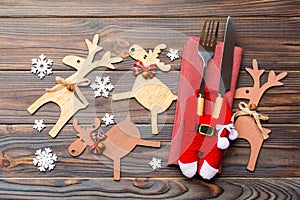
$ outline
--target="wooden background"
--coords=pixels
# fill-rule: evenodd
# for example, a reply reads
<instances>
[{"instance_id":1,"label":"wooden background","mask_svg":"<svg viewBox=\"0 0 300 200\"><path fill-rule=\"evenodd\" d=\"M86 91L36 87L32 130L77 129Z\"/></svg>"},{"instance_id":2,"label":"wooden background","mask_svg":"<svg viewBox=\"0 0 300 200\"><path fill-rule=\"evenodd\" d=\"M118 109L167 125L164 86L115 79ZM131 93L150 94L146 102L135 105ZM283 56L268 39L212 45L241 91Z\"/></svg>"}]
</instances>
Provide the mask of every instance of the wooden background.
<instances>
[{"instance_id":1,"label":"wooden background","mask_svg":"<svg viewBox=\"0 0 300 200\"><path fill-rule=\"evenodd\" d=\"M53 198L80 199L92 198L97 199L125 198L132 199L299 199L300 181L299 158L300 124L300 20L299 16L300 2L295 0L277 1L273 0L257 1L236 0L224 1L183 1L179 0L167 1L156 0L122 1L101 0L45 1L26 0L22 1L0 0L0 142L0 198L25 199ZM198 177L191 179L185 179L176 166L167 166L167 161L175 109L175 102L167 112L159 116L161 133L156 136L151 136L149 111L145 110L133 99L122 104L112 104L110 99L94 99L90 88L83 89L90 102L91 109L80 111L77 117L88 125L95 116L101 117L106 112L114 112L118 121L130 111L131 118L136 123L144 138L162 141L162 149L139 147L121 161L122 171L120 183L113 181L112 162L103 156L97 157L86 151L80 158L72 158L67 151L68 146L76 137L70 121L63 129L56 139L51 139L47 133L55 123L59 115L59 108L51 103L41 108L33 117L26 110L28 106L44 93L44 89L53 87L55 75L66 77L74 73L73 69L63 65L61 61L64 56L71 55L86 56L87 52L84 42L85 37L91 39L95 33L100 33L102 42L106 40L107 50L113 50L109 45L125 32L129 43L135 42L150 49L160 40L166 40L169 47L182 49L184 37L199 35L204 20L213 18L221 21L220 39L224 36L224 25L228 15L233 17L237 33L237 42L244 50L243 58L238 87L251 86L252 81L243 68L251 65L251 60L256 57L262 69L273 69L277 72L287 71L288 75L283 81L285 85L268 90L260 103L259 112L269 115L270 120L262 125L273 130L271 136L264 144L254 174L246 170L249 151L248 143L241 140L235 141L224 160L223 173L210 182L204 182ZM125 58L123 63L116 65L117 69L90 73L89 79L93 80L96 74L100 72L110 76L117 90L129 90L133 80L122 77L130 72L133 62L130 58ZM46 173L41 173L31 164L36 149L50 146L59 159L54 170ZM30 73L31 59L37 57L42 53L54 60L53 75L46 77L42 80ZM180 67L180 59L172 63L173 70L166 74L158 74L176 92ZM40 134L32 128L34 119L44 119L48 126ZM163 168L153 171L148 164L153 156L163 159ZM161 57L164 61L169 62L164 52ZM129 35L127 30L138 30ZM267 80L265 75L262 80Z\"/></svg>"}]
</instances>

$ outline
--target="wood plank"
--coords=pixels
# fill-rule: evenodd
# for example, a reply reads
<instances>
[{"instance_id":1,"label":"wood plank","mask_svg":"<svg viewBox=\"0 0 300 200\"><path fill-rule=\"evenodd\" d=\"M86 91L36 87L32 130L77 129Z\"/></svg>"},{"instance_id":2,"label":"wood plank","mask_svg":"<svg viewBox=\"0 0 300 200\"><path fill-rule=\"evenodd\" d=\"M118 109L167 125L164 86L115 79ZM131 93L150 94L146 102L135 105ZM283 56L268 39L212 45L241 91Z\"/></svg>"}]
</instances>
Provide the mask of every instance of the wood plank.
<instances>
[{"instance_id":1,"label":"wood plank","mask_svg":"<svg viewBox=\"0 0 300 200\"><path fill-rule=\"evenodd\" d=\"M53 76L48 76L42 80L32 74L28 71L25 72L13 71L11 72L4 72L0 73L0 79L1 83L7 83L0 85L1 96L0 97L0 123L5 124L10 124L23 123L31 124L35 119L42 118L49 124L55 124L60 114L60 111L57 105L50 103L45 105L33 115L29 114L26 109L38 98L43 95L46 88L51 88L55 83L54 76L68 77L72 72L54 72ZM291 71L283 81L286 85L282 87L275 87L267 91L266 95L262 99L258 111L270 116L268 123L273 124L280 124L284 123L293 124L300 124L299 114L300 108L299 82L300 72ZM102 97L95 99L93 91L88 87L80 87L90 104L87 109L79 111L75 116L81 119L92 120L96 116L103 116L106 112L115 113L117 122L124 119L129 113L135 123L150 123L150 111L145 109L134 99L112 102L111 97L108 99ZM87 77L93 82L96 76L103 72L103 76L110 76L112 83L115 87L114 93L129 91L133 85L134 79L131 71L126 72L112 71L94 71ZM173 92L177 91L179 79L179 72L176 71L167 73L158 72L157 77L165 83ZM175 110L175 102L173 102L170 108L165 112L159 115L158 119L160 124L167 123L173 123ZM251 86L251 78L245 72L241 72L240 80L237 87ZM237 108L238 100L234 104L234 108Z\"/></svg>"},{"instance_id":2,"label":"wood plank","mask_svg":"<svg viewBox=\"0 0 300 200\"><path fill-rule=\"evenodd\" d=\"M237 179L233 178L223 179L219 179L209 182L205 182L198 179L154 179L124 179L118 182L103 178L83 179L74 178L66 179L43 179L31 178L29 179L1 179L0 184L0 193L1 197L13 199L21 197L24 199L43 199L47 198L74 199L87 199L93 198L110 199L114 198L131 199L213 199L250 199L254 198L265 199L270 199L271 197L275 199L299 199L300 180L296 178L292 179L287 178L249 179Z\"/></svg>"},{"instance_id":3,"label":"wood plank","mask_svg":"<svg viewBox=\"0 0 300 200\"><path fill-rule=\"evenodd\" d=\"M46 18L41 19L23 18L2 18L0 21L1 25L0 30L0 70L28 70L31 66L31 59L38 57L42 52L49 58L54 60L54 70L70 70L70 68L64 65L61 61L64 56L71 55L86 56L87 52L84 39L89 38L90 40L95 33L100 33L101 44L106 50L110 50L114 53L126 51L130 44L136 43L146 48L154 48L154 43L166 43L168 47L179 49L181 56L184 43L189 36L198 36L203 22L205 18L131 18L127 19L117 18L113 19L109 18L64 18L60 19ZM244 49L242 66L251 66L251 60L255 58L258 60L260 66L266 69L287 70L298 70L298 64L300 61L300 53L298 47L300 43L299 26L300 18L254 17L246 18L233 18L237 32L237 43ZM133 62L131 58L127 58L123 63L117 66L119 70L131 70ZM223 38L226 17L220 19L221 25L219 33L219 41ZM180 70L180 60L175 60L172 64L173 69ZM166 56L166 50L161 54L161 59L165 62L170 63L170 61Z\"/></svg>"},{"instance_id":4,"label":"wood plank","mask_svg":"<svg viewBox=\"0 0 300 200\"><path fill-rule=\"evenodd\" d=\"M65 127L59 135L54 140L47 134L48 128L44 129L41 133L36 132L31 126L23 125L0 125L0 144L1 148L0 165L0 176L3 178L13 178L17 177L21 178L36 177L42 178L53 177L74 177L74 176L83 178L104 177L112 178L113 174L113 162L104 156L96 156L87 150L80 156L74 159L68 152L68 147L73 141L77 139L75 130L70 126ZM299 164L300 155L296 152L300 151L299 143L300 126L273 125L265 127L272 130L270 137L264 144L257 163L256 171L253 174L246 170L250 150L249 145L246 141L242 140L235 141L227 153L223 163L223 167L221 177L247 177L251 178L268 177L300 177ZM168 166L167 162L169 153L172 127L171 125L162 126L161 132L155 136L151 134L151 126L149 125L137 125L142 134L142 138L149 140L153 140L164 141L160 149L143 147L137 147L129 154L121 160L122 165L121 177L157 177L166 178L183 176L177 166ZM54 170L46 173L41 173L33 166L32 161L36 149L50 147L58 157L58 161ZM162 159L162 168L158 170L153 171L149 164L153 156ZM104 127L104 132L108 129Z\"/></svg>"},{"instance_id":5,"label":"wood plank","mask_svg":"<svg viewBox=\"0 0 300 200\"><path fill-rule=\"evenodd\" d=\"M143 17L162 17L177 16L181 17L192 16L225 16L229 15L238 16L291 16L299 14L299 2L290 0L284 1L273 1L269 0L265 1L243 1L239 0L223 1L218 1L213 3L210 1L187 1L183 0L163 1L154 0L148 1L123 1L111 1L107 0L97 1L93 0L61 1L55 0L50 3L43 1L27 0L15 2L4 0L1 4L0 10L1 16L10 17L43 17L47 16L56 17L77 17L82 16L113 17L117 16L128 17L138 16Z\"/></svg>"}]
</instances>

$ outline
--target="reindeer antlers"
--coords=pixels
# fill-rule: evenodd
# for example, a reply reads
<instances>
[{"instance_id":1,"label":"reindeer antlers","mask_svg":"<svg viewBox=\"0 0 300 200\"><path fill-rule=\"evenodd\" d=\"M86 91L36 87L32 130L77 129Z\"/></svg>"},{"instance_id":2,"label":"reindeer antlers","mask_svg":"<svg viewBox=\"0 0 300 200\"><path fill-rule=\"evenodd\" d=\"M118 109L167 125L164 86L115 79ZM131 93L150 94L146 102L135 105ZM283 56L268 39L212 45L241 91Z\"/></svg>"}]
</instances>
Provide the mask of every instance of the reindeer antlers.
<instances>
[{"instance_id":1,"label":"reindeer antlers","mask_svg":"<svg viewBox=\"0 0 300 200\"><path fill-rule=\"evenodd\" d=\"M89 51L90 52L96 51L97 52L102 50L103 48L99 46L98 45L99 39L99 35L97 34L95 34L92 43L90 40L86 39L85 40L86 43Z\"/></svg>"},{"instance_id":2,"label":"reindeer antlers","mask_svg":"<svg viewBox=\"0 0 300 200\"><path fill-rule=\"evenodd\" d=\"M95 130L100 126L101 122L101 120L97 118L95 118L94 122L91 126L91 128L87 128L86 127L86 132L90 132ZM78 119L74 119L73 122L73 126L75 130L79 133L81 133L85 132L85 131L78 123Z\"/></svg>"},{"instance_id":3,"label":"reindeer antlers","mask_svg":"<svg viewBox=\"0 0 300 200\"><path fill-rule=\"evenodd\" d=\"M254 82L253 86L251 87L244 87L236 89L235 96L234 98L239 99L248 99L250 100L249 105L251 105L255 109L257 106L262 96L265 92L266 90L270 88L270 87L283 85L284 84L278 80L280 80L284 78L287 74L286 72L283 72L278 75L277 76L273 70L272 69L269 73L267 82L261 86L260 85L260 77L264 72L266 70L259 70L258 68L258 64L256 59L253 59L252 63L253 67L253 69L249 68L246 68L247 71L251 76Z\"/></svg>"}]
</instances>

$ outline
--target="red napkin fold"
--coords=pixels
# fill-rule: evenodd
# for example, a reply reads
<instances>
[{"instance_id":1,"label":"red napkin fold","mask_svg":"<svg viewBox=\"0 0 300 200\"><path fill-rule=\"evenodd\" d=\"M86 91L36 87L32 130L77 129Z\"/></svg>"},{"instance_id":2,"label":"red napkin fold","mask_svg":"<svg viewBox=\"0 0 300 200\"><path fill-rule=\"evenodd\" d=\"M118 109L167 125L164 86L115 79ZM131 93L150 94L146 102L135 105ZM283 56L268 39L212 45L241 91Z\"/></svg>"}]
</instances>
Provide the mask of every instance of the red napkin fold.
<instances>
[{"instance_id":1,"label":"red napkin fold","mask_svg":"<svg viewBox=\"0 0 300 200\"><path fill-rule=\"evenodd\" d=\"M183 132L185 123L184 122L184 112L191 112L186 110L186 105L187 99L192 96L196 97L199 90L200 84L202 77L203 67L203 63L201 58L198 53L198 44L199 38L191 37L185 44L182 58L182 62L179 86L178 93L178 98L176 106L176 110L172 135L172 140L170 150L168 164L178 164L178 159L180 156L180 152L183 143L188 143L182 141L183 136L184 132ZM223 48L223 42L217 42L215 53L213 59L209 63L207 67L206 76L206 84L211 96L216 96L218 91L220 75L220 67L222 58ZM233 66L232 72L231 87L229 91L225 93L223 98L227 101L231 108L233 99L234 94L240 66L242 58L242 48L236 46L234 49ZM205 102L204 113L212 113L214 103L215 102L205 98Z\"/></svg>"}]
</instances>

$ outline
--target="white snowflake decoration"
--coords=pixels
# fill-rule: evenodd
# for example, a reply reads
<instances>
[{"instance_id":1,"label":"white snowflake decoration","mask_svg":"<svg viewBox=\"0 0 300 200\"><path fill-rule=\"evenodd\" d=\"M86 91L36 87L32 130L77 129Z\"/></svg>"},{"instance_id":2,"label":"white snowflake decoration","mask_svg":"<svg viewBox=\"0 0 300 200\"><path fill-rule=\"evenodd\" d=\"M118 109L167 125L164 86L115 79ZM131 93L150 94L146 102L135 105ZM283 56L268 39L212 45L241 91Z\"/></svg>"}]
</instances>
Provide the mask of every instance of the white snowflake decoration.
<instances>
[{"instance_id":1,"label":"white snowflake decoration","mask_svg":"<svg viewBox=\"0 0 300 200\"><path fill-rule=\"evenodd\" d=\"M53 169L54 169L55 165L55 161L57 161L57 157L56 154L52 154L52 149L48 148L44 148L44 150L40 149L39 149L35 152L36 158L33 159L33 164L36 166L38 166L38 170L42 171L40 172L44 172L48 169L49 171Z\"/></svg>"},{"instance_id":2,"label":"white snowflake decoration","mask_svg":"<svg viewBox=\"0 0 300 200\"><path fill-rule=\"evenodd\" d=\"M174 60L179 58L179 50L178 49L174 49L170 48L168 53L167 54L167 55L170 59L171 61L175 61Z\"/></svg>"},{"instance_id":3,"label":"white snowflake decoration","mask_svg":"<svg viewBox=\"0 0 300 200\"><path fill-rule=\"evenodd\" d=\"M39 131L40 133L42 129L46 127L46 125L44 123L43 119L39 120L35 120L35 125L34 123L33 128Z\"/></svg>"},{"instance_id":4,"label":"white snowflake decoration","mask_svg":"<svg viewBox=\"0 0 300 200\"><path fill-rule=\"evenodd\" d=\"M149 164L152 168L154 170L158 169L162 167L162 160L158 158L153 157L150 163Z\"/></svg>"},{"instance_id":5,"label":"white snowflake decoration","mask_svg":"<svg viewBox=\"0 0 300 200\"><path fill-rule=\"evenodd\" d=\"M109 115L111 114L106 113L104 117L100 118L104 121L106 127L107 126L112 124L115 124L114 117L114 115Z\"/></svg>"},{"instance_id":6,"label":"white snowflake decoration","mask_svg":"<svg viewBox=\"0 0 300 200\"><path fill-rule=\"evenodd\" d=\"M108 98L109 93L114 89L114 87L110 82L110 77L108 76L104 77L100 76L96 76L95 82L90 85L90 86L94 91L95 97L103 97Z\"/></svg>"},{"instance_id":7,"label":"white snowflake decoration","mask_svg":"<svg viewBox=\"0 0 300 200\"><path fill-rule=\"evenodd\" d=\"M38 59L36 58L32 59L32 65L31 72L38 75L37 76L41 79L43 78L47 75L52 74L52 68L53 60L47 59L46 60L46 56L43 54L41 54Z\"/></svg>"}]
</instances>

